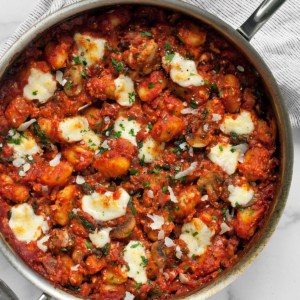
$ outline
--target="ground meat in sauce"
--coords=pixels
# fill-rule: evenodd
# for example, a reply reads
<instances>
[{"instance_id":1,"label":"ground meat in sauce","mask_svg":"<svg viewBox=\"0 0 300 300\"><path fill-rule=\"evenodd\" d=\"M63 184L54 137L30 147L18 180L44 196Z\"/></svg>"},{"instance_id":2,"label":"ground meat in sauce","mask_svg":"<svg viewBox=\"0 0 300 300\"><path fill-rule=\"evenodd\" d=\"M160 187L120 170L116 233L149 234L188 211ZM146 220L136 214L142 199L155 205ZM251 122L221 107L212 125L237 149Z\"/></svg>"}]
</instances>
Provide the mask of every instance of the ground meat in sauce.
<instances>
[{"instance_id":1,"label":"ground meat in sauce","mask_svg":"<svg viewBox=\"0 0 300 300\"><path fill-rule=\"evenodd\" d=\"M1 230L7 240L28 265L52 283L71 293L91 299L124 299L134 295L136 299L165 299L183 295L211 281L237 261L240 251L245 248L260 226L273 198L277 181L276 127L258 76L254 69L234 47L207 26L175 13L155 8L139 6L117 8L111 11L86 14L60 24L26 49L2 81L0 91L0 150L0 200Z\"/></svg>"}]
</instances>

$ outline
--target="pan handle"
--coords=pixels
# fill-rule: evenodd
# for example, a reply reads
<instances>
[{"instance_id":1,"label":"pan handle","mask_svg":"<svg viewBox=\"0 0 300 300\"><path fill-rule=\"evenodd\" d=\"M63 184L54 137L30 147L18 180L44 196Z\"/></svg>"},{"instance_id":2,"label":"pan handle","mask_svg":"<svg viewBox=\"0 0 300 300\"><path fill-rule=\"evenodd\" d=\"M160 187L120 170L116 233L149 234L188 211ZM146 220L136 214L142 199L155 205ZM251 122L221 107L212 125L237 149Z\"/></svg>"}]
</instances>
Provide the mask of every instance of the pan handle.
<instances>
[{"instance_id":1,"label":"pan handle","mask_svg":"<svg viewBox=\"0 0 300 300\"><path fill-rule=\"evenodd\" d=\"M46 295L48 294L43 293L38 299L39 300L50 300L51 299L50 296Z\"/></svg>"},{"instance_id":2,"label":"pan handle","mask_svg":"<svg viewBox=\"0 0 300 300\"><path fill-rule=\"evenodd\" d=\"M260 5L254 12L237 30L246 40L250 41L251 39L255 34L268 20L280 7L285 1L286 0L264 0Z\"/></svg>"}]
</instances>

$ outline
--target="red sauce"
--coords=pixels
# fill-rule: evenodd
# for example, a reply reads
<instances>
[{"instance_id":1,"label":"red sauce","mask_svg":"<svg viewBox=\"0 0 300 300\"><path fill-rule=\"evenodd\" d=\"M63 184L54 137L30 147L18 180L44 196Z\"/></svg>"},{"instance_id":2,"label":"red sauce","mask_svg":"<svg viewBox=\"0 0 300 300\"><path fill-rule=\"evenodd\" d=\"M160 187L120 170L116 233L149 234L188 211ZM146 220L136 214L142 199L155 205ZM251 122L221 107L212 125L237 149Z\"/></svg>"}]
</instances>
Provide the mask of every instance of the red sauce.
<instances>
[{"instance_id":1,"label":"red sauce","mask_svg":"<svg viewBox=\"0 0 300 300\"><path fill-rule=\"evenodd\" d=\"M130 292L138 299L165 299L183 295L211 281L238 261L240 250L244 249L257 231L272 202L277 181L276 127L258 76L247 60L228 42L207 26L175 13L154 8L141 6L117 8L113 11L85 14L63 23L48 32L25 51L2 81L0 91L1 157L0 168L0 228L7 241L29 266L55 285L74 294L91 299L124 299L126 292ZM30 204L36 215L43 216L49 228L39 232L39 237L28 242L20 240L9 224L12 209L26 203ZM122 198L122 189L131 196L124 213L109 220L96 219L83 208L83 196L96 193L103 195L103 206ZM128 275L129 267L124 257L124 249L130 241L139 241L144 247L146 256L140 261L148 279L142 283ZM53 91L44 81L42 86L33 83L32 96L24 93L30 82L33 69L49 75L57 86ZM172 61L177 54L190 66L194 64L196 73L185 75L181 65L181 80L191 84L177 82ZM62 131L62 123L75 116L80 117L85 127L75 137ZM100 247L91 242L90 233L107 227L111 227L110 242ZM41 149L31 154L23 155L15 149L28 139L32 139ZM223 163L212 158L211 153L218 150L221 157L226 151L230 147L229 156L239 152L239 161L233 160L224 167L227 158L223 156ZM131 81L133 86L120 98L116 80L125 77ZM225 119L237 122L244 112L251 120L244 119L229 132L224 129ZM76 33L82 33L89 49L81 50L73 38ZM188 233L181 228L196 221L201 223L202 230ZM105 39L104 55L100 50L89 56L95 50L94 39ZM190 233L190 241L201 235L195 250L182 236ZM33 118L37 119L23 132L17 133L20 124ZM49 97L44 101L39 101L44 89L48 89ZM202 83L194 85L193 76L200 76ZM163 221L159 228L152 221L156 217ZM142 150L151 143L151 156ZM37 242L44 236L48 237L41 248ZM124 133L133 121L139 125ZM206 244L204 230L212 233ZM176 174L186 170L192 170L179 178ZM123 121L117 128L114 123L121 117ZM86 132L92 133L92 137L84 139ZM233 173L227 170L234 164ZM77 110L88 103L88 108Z\"/></svg>"}]
</instances>

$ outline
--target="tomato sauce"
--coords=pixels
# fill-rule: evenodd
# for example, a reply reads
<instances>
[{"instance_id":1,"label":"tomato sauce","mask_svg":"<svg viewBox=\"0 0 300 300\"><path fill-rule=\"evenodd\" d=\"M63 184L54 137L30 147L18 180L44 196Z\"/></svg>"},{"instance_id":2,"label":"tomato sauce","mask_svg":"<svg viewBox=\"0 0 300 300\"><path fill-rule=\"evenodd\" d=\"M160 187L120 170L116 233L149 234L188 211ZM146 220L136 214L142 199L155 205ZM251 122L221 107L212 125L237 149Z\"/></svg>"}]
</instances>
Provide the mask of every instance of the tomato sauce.
<instances>
[{"instance_id":1,"label":"tomato sauce","mask_svg":"<svg viewBox=\"0 0 300 300\"><path fill-rule=\"evenodd\" d=\"M156 8L140 6L126 6L109 11L88 13L68 20L47 32L24 51L0 83L0 229L7 241L21 258L33 269L53 284L79 297L90 299L166 299L182 296L212 281L238 261L240 252L245 248L259 229L274 197L279 160L276 148L276 125L259 77L251 64L226 40L207 26L177 13ZM126 260L124 254L130 241L136 242L131 247L132 257ZM26 206L33 210L24 214Z\"/></svg>"}]
</instances>

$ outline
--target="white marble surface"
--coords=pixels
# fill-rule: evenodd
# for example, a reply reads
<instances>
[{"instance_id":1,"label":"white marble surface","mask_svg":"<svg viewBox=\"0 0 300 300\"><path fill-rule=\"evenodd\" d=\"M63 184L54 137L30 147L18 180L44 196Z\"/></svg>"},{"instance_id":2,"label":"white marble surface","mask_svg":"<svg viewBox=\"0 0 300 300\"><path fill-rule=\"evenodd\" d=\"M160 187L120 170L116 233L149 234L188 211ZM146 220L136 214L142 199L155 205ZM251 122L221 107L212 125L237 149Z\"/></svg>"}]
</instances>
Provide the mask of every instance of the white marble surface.
<instances>
[{"instance_id":1,"label":"white marble surface","mask_svg":"<svg viewBox=\"0 0 300 300\"><path fill-rule=\"evenodd\" d=\"M277 229L270 241L261 254L249 268L233 283L228 287L216 295L211 298L211 300L283 300L300 300L300 201L299 197L300 193L300 129L293 129L295 158L294 169L294 174L288 202L286 209ZM23 21L30 11L36 4L39 0L0 0L0 48L3 43L16 28L19 23ZM15 292L20 300L31 300L38 299L42 292L15 271L0 253L0 278L4 280Z\"/></svg>"}]
</instances>

